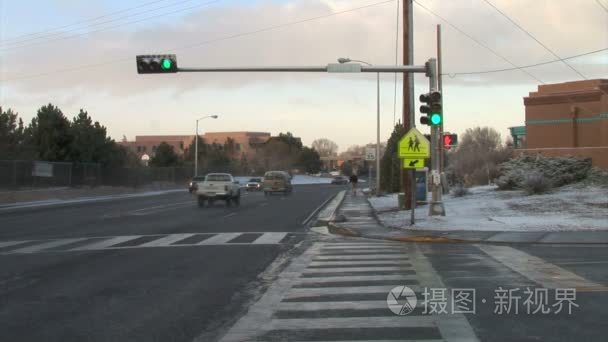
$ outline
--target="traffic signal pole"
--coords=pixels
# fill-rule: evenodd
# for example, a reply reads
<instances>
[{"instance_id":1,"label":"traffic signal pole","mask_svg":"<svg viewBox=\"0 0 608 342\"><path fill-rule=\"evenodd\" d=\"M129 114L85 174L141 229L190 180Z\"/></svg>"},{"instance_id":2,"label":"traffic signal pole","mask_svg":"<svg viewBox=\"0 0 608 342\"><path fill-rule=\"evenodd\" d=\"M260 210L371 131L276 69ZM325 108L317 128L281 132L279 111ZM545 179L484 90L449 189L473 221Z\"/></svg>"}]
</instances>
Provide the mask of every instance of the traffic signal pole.
<instances>
[{"instance_id":1,"label":"traffic signal pole","mask_svg":"<svg viewBox=\"0 0 608 342\"><path fill-rule=\"evenodd\" d=\"M429 208L429 216L445 216L445 209L442 200L442 192L440 166L441 154L443 150L442 143L440 145L440 125L431 125L431 161L432 199ZM432 58L427 62L428 70L430 92L438 91L438 83L437 60Z\"/></svg>"}]
</instances>

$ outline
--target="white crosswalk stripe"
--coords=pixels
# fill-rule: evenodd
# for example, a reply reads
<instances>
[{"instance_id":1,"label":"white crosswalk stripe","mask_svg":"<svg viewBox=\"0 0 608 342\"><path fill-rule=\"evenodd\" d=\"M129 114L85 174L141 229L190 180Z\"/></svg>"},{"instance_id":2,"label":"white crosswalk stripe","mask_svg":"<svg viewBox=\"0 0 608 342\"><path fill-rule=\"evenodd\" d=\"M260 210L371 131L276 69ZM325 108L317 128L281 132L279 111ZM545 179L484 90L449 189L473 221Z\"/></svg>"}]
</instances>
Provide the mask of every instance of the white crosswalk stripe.
<instances>
[{"instance_id":1,"label":"white crosswalk stripe","mask_svg":"<svg viewBox=\"0 0 608 342\"><path fill-rule=\"evenodd\" d=\"M33 253L38 252L43 250L57 247L73 243L80 241L85 240L84 238L71 238L73 239L68 239L54 240L41 243L21 248L11 251L11 253Z\"/></svg>"},{"instance_id":2,"label":"white crosswalk stripe","mask_svg":"<svg viewBox=\"0 0 608 342\"><path fill-rule=\"evenodd\" d=\"M253 233L235 232L228 233L184 233L161 235L134 235L99 237L89 237L41 240L0 241L0 254L9 254L53 252L67 252L148 248L172 247L181 247L227 245L254 245L259 246L280 244L291 233L283 232L257 232ZM250 234L246 238L235 242L231 242L245 234ZM192 242L184 241L193 238Z\"/></svg>"},{"instance_id":3,"label":"white crosswalk stripe","mask_svg":"<svg viewBox=\"0 0 608 342\"><path fill-rule=\"evenodd\" d=\"M338 243L316 243L288 266L279 276L279 280L273 283L261 299L250 307L248 314L241 318L220 341L227 342L258 340L336 341L336 335L345 336L340 342L347 342L356 337L357 342L365 340L377 342L418 341L407 337L416 330L416 338L426 341L478 341L464 315L423 315L423 301L419 296L414 315L398 316L390 310L386 299L396 286L406 286L418 294L428 287L436 285L443 287L441 281L436 284L429 281L435 275L422 253L417 253L408 245L386 244L393 251L383 254L374 254L369 252L385 247L374 244ZM349 254L339 254L348 249ZM330 327L333 332L325 334ZM404 338L395 338L396 333ZM328 251L336 255L327 255Z\"/></svg>"}]
</instances>

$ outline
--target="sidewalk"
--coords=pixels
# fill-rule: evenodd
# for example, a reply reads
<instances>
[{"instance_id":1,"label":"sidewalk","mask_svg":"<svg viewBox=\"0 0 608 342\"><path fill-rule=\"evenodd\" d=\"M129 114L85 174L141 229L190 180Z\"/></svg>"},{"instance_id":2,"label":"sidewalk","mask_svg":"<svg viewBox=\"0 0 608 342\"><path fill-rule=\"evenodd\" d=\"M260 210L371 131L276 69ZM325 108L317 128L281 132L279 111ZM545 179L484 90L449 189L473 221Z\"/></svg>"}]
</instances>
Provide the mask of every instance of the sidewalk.
<instances>
[{"instance_id":1,"label":"sidewalk","mask_svg":"<svg viewBox=\"0 0 608 342\"><path fill-rule=\"evenodd\" d=\"M372 207L364 195L360 195L353 197L351 193L347 193L342 204L335 213L336 220L329 223L329 229L331 233L350 236L358 236L367 238L404 241L409 242L468 242L491 243L553 243L596 244L608 244L608 231L568 231L554 232L536 231L532 232L478 231L456 230L451 231L425 230L412 230L388 228L380 224ZM340 217L346 221L341 222Z\"/></svg>"}]
</instances>

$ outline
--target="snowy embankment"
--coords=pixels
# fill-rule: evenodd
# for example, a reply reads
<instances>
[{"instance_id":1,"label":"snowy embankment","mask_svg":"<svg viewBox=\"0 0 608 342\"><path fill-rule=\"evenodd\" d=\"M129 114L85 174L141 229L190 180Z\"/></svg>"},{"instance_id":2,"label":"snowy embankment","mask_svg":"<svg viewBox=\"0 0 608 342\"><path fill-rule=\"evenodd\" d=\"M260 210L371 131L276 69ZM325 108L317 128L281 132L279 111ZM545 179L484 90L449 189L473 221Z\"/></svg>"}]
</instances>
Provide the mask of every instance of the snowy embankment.
<instances>
[{"instance_id":1,"label":"snowy embankment","mask_svg":"<svg viewBox=\"0 0 608 342\"><path fill-rule=\"evenodd\" d=\"M444 196L445 217L428 217L428 204L416 207L416 224L410 227L410 211L398 211L396 194L369 199L383 224L394 228L415 229L450 230L521 231L563 231L608 230L608 188L572 185L555 189L549 194L527 196L521 191L497 191L495 186L474 187L470 189L470 194L463 197Z\"/></svg>"}]
</instances>

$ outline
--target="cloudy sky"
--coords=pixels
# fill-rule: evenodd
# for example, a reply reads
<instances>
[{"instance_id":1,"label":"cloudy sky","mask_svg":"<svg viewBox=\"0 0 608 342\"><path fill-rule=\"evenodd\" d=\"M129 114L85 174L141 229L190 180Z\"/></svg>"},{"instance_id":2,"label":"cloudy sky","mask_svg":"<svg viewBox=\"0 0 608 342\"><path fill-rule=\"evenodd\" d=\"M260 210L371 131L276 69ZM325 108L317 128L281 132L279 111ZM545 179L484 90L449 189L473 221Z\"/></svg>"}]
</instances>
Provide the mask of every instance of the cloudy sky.
<instances>
[{"instance_id":1,"label":"cloudy sky","mask_svg":"<svg viewBox=\"0 0 608 342\"><path fill-rule=\"evenodd\" d=\"M116 139L146 134L193 134L195 118L205 114L219 114L221 119L202 121L202 129L210 131L240 130L280 132L291 131L309 145L316 138L327 137L337 142L341 149L375 140L375 74L214 74L137 75L134 55L149 53L177 53L179 66L213 66L324 65L344 56L380 65L395 64L397 25L397 0L114 0L0 0L0 105L15 109L28 123L40 106L50 102L58 106L71 118L82 107L108 128L110 135ZM444 46L444 100L446 131L460 133L470 126L494 126L505 137L510 126L522 125L524 120L523 98L539 84L581 80L579 73L588 78L608 78L608 50L567 61L578 73L561 62L514 71L479 74L460 74L541 63L557 59L483 0L417 0L414 5L415 65L435 56L435 28L442 23ZM608 0L488 0L561 58L608 48ZM381 81L381 128L384 140L390 133L395 120L394 103L395 82L393 74L383 74ZM416 97L429 86L423 75L415 75ZM400 82L399 78L396 117L401 117ZM428 12L424 6L448 22Z\"/></svg>"}]
</instances>

